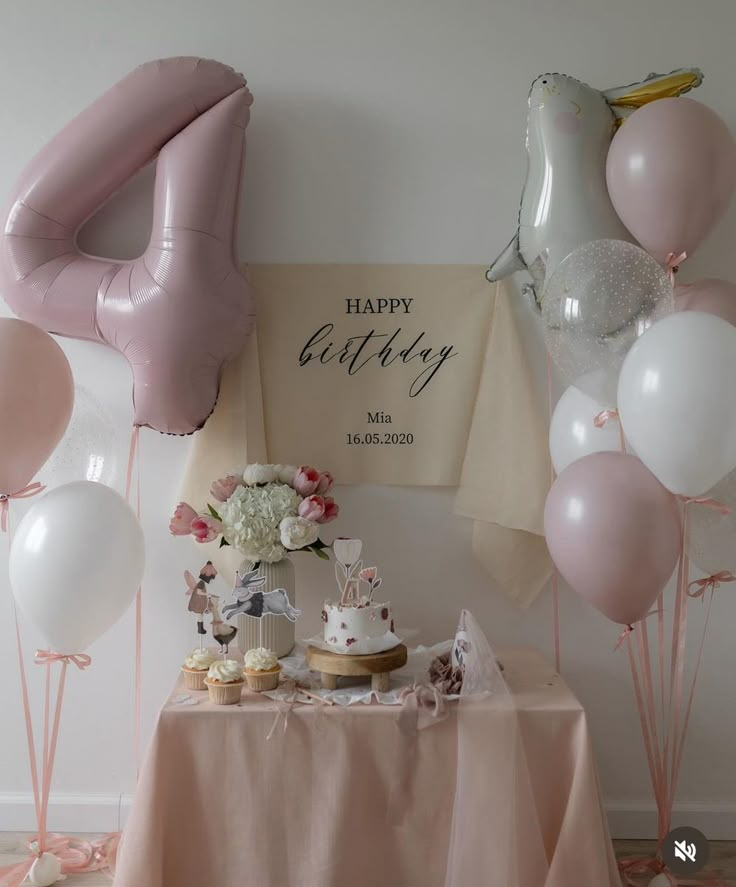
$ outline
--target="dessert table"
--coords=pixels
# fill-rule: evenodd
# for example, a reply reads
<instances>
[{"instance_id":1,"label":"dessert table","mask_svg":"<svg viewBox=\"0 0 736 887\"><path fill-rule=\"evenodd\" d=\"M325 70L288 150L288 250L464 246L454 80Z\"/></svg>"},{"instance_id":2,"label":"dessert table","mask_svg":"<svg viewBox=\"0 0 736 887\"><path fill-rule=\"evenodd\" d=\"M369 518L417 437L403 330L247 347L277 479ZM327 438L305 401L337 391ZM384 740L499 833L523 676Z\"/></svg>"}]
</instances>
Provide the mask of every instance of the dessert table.
<instances>
[{"instance_id":1,"label":"dessert table","mask_svg":"<svg viewBox=\"0 0 736 887\"><path fill-rule=\"evenodd\" d=\"M505 887L615 887L620 884L602 805L584 710L554 669L534 649L499 650L512 708L490 695L472 703L446 702L445 718L418 718L417 696L401 705L284 705L244 689L241 705L214 706L196 692L197 705L177 704L184 689L180 682L160 713L123 838L114 887L427 887L460 887L461 883Z\"/></svg>"}]
</instances>

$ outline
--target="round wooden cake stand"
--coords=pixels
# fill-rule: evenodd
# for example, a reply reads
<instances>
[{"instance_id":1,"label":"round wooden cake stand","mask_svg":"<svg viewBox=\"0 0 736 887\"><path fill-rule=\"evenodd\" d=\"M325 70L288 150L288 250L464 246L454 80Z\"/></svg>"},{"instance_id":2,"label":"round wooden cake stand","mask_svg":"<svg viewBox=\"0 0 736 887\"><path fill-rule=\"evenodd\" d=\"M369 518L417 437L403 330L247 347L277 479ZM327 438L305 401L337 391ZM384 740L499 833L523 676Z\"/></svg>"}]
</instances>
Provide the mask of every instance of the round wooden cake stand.
<instances>
[{"instance_id":1,"label":"round wooden cake stand","mask_svg":"<svg viewBox=\"0 0 736 887\"><path fill-rule=\"evenodd\" d=\"M337 689L338 677L370 676L372 690L379 692L388 692L390 684L390 672L406 665L407 659L407 647L401 644L390 650L378 653L361 655L341 654L311 646L307 650L307 663L310 668L321 673L322 688L333 690Z\"/></svg>"}]
</instances>

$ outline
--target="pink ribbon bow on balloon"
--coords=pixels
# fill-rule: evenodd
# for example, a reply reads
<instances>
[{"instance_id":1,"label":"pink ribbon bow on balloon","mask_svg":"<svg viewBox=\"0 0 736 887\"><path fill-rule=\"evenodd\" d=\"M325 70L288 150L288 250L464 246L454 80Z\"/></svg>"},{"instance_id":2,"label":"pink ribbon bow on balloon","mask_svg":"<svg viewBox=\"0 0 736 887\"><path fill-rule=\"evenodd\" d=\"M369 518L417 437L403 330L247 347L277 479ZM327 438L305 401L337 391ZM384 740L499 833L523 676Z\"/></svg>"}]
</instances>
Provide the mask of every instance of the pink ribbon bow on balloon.
<instances>
[{"instance_id":1,"label":"pink ribbon bow on balloon","mask_svg":"<svg viewBox=\"0 0 736 887\"><path fill-rule=\"evenodd\" d=\"M614 647L614 651L618 651L626 640L635 630L635 626L632 624L627 624L620 635ZM660 610L658 609L653 609L643 617L640 621L642 621L654 615L659 614Z\"/></svg>"},{"instance_id":2,"label":"pink ribbon bow on balloon","mask_svg":"<svg viewBox=\"0 0 736 887\"><path fill-rule=\"evenodd\" d=\"M44 491L46 487L38 482L35 482L14 493L0 493L0 531L7 532L9 505L10 500L17 499L24 499L32 497Z\"/></svg>"},{"instance_id":3,"label":"pink ribbon bow on balloon","mask_svg":"<svg viewBox=\"0 0 736 887\"><path fill-rule=\"evenodd\" d=\"M729 571L721 571L704 578L695 580L689 583L687 594L692 598L704 598L706 591L710 588L713 593L723 582L731 582L736 581L736 577Z\"/></svg>"},{"instance_id":4,"label":"pink ribbon bow on balloon","mask_svg":"<svg viewBox=\"0 0 736 887\"><path fill-rule=\"evenodd\" d=\"M594 418L594 423L595 427L601 429L605 427L609 420L619 418L619 412L615 409L606 409L597 414Z\"/></svg>"},{"instance_id":5,"label":"pink ribbon bow on balloon","mask_svg":"<svg viewBox=\"0 0 736 887\"><path fill-rule=\"evenodd\" d=\"M62 654L44 650L37 650L34 658L35 664L44 665L51 665L56 662L73 663L78 669L83 670L90 666L92 662L91 657L87 654L83 653L67 654Z\"/></svg>"},{"instance_id":6,"label":"pink ribbon bow on balloon","mask_svg":"<svg viewBox=\"0 0 736 887\"><path fill-rule=\"evenodd\" d=\"M675 275L679 270L679 266L687 259L687 253L684 251L678 255L671 252L667 254L666 263L665 263L667 271L668 272L671 284L674 286Z\"/></svg>"}]
</instances>

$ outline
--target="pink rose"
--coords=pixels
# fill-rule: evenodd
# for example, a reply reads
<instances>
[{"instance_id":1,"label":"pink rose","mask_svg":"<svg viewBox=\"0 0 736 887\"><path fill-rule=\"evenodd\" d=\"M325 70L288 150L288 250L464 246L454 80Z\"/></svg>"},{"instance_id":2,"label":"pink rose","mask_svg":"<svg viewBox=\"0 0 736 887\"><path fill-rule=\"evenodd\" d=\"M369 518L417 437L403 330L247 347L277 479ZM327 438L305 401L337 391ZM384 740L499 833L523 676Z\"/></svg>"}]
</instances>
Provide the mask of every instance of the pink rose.
<instances>
[{"instance_id":1,"label":"pink rose","mask_svg":"<svg viewBox=\"0 0 736 887\"><path fill-rule=\"evenodd\" d=\"M311 521L319 522L325 512L325 501L322 496L312 495L302 500L298 508L298 512L299 516Z\"/></svg>"},{"instance_id":2,"label":"pink rose","mask_svg":"<svg viewBox=\"0 0 736 887\"><path fill-rule=\"evenodd\" d=\"M337 505L332 497L324 497L324 512L321 518L317 518L317 523L324 524L335 520L339 514L339 506Z\"/></svg>"},{"instance_id":3,"label":"pink rose","mask_svg":"<svg viewBox=\"0 0 736 887\"><path fill-rule=\"evenodd\" d=\"M228 475L227 477L214 481L211 487L210 493L214 499L220 502L226 502L233 494L238 486L242 483L240 479L233 475Z\"/></svg>"},{"instance_id":4,"label":"pink rose","mask_svg":"<svg viewBox=\"0 0 736 887\"><path fill-rule=\"evenodd\" d=\"M207 515L195 516L191 523L191 532L195 539L199 543L204 543L213 541L216 537L222 533L223 528L221 522Z\"/></svg>"},{"instance_id":5,"label":"pink rose","mask_svg":"<svg viewBox=\"0 0 736 887\"><path fill-rule=\"evenodd\" d=\"M305 497L311 496L316 490L319 484L321 475L317 470L308 466L300 466L297 471L294 478L293 486L296 492Z\"/></svg>"},{"instance_id":6,"label":"pink rose","mask_svg":"<svg viewBox=\"0 0 736 887\"><path fill-rule=\"evenodd\" d=\"M178 505L170 522L170 532L174 535L181 536L190 535L191 531L191 522L197 517L197 513L191 506L183 502Z\"/></svg>"},{"instance_id":7,"label":"pink rose","mask_svg":"<svg viewBox=\"0 0 736 887\"><path fill-rule=\"evenodd\" d=\"M319 482L315 492L319 495L323 495L330 491L330 490L334 484L334 479L330 472L322 472L320 475Z\"/></svg>"}]
</instances>

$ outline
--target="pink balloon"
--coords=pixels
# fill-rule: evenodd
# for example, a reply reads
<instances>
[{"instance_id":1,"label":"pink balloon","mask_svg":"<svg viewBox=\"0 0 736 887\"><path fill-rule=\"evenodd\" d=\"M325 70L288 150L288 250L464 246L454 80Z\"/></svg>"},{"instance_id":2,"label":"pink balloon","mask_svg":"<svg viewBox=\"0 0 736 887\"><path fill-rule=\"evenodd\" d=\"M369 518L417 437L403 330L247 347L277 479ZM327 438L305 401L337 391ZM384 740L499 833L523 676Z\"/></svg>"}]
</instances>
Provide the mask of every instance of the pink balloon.
<instances>
[{"instance_id":1,"label":"pink balloon","mask_svg":"<svg viewBox=\"0 0 736 887\"><path fill-rule=\"evenodd\" d=\"M675 287L675 311L698 311L713 314L736 326L736 284L729 281L717 279L704 279L685 284L680 284Z\"/></svg>"},{"instance_id":2,"label":"pink balloon","mask_svg":"<svg viewBox=\"0 0 736 887\"><path fill-rule=\"evenodd\" d=\"M0 414L2 421L0 432L0 494L9 495L20 491L31 482L61 440L71 417L74 399L74 385L71 369L64 353L52 337L32 324L12 318L1 318L0 323Z\"/></svg>"},{"instance_id":3,"label":"pink balloon","mask_svg":"<svg viewBox=\"0 0 736 887\"><path fill-rule=\"evenodd\" d=\"M635 111L623 124L612 140L607 159L607 182L612 203L622 221L644 249L662 263L669 253L691 255L723 215L736 187L736 143L723 120L707 106L688 98L664 98L650 103Z\"/></svg>"},{"instance_id":4,"label":"pink balloon","mask_svg":"<svg viewBox=\"0 0 736 887\"><path fill-rule=\"evenodd\" d=\"M0 254L0 287L9 305L21 317L53 333L102 342L123 353L133 369L135 422L168 433L190 433L203 425L216 403L222 366L239 351L253 324L252 298L238 262L236 244L238 205L246 131L252 99L242 76L218 62L194 58L174 58L152 62L139 67L76 117L30 162L17 185L5 218ZM117 261L82 254L76 246L76 232L123 184L158 154L151 239L145 253L134 261Z\"/></svg>"},{"instance_id":5,"label":"pink balloon","mask_svg":"<svg viewBox=\"0 0 736 887\"><path fill-rule=\"evenodd\" d=\"M560 573L572 588L614 622L630 625L646 616L671 575L679 557L681 538L681 522L676 498L659 483L638 458L620 453L602 452L587 456L572 464L561 473L552 486L545 505L544 521L546 540L551 556Z\"/></svg>"}]
</instances>

